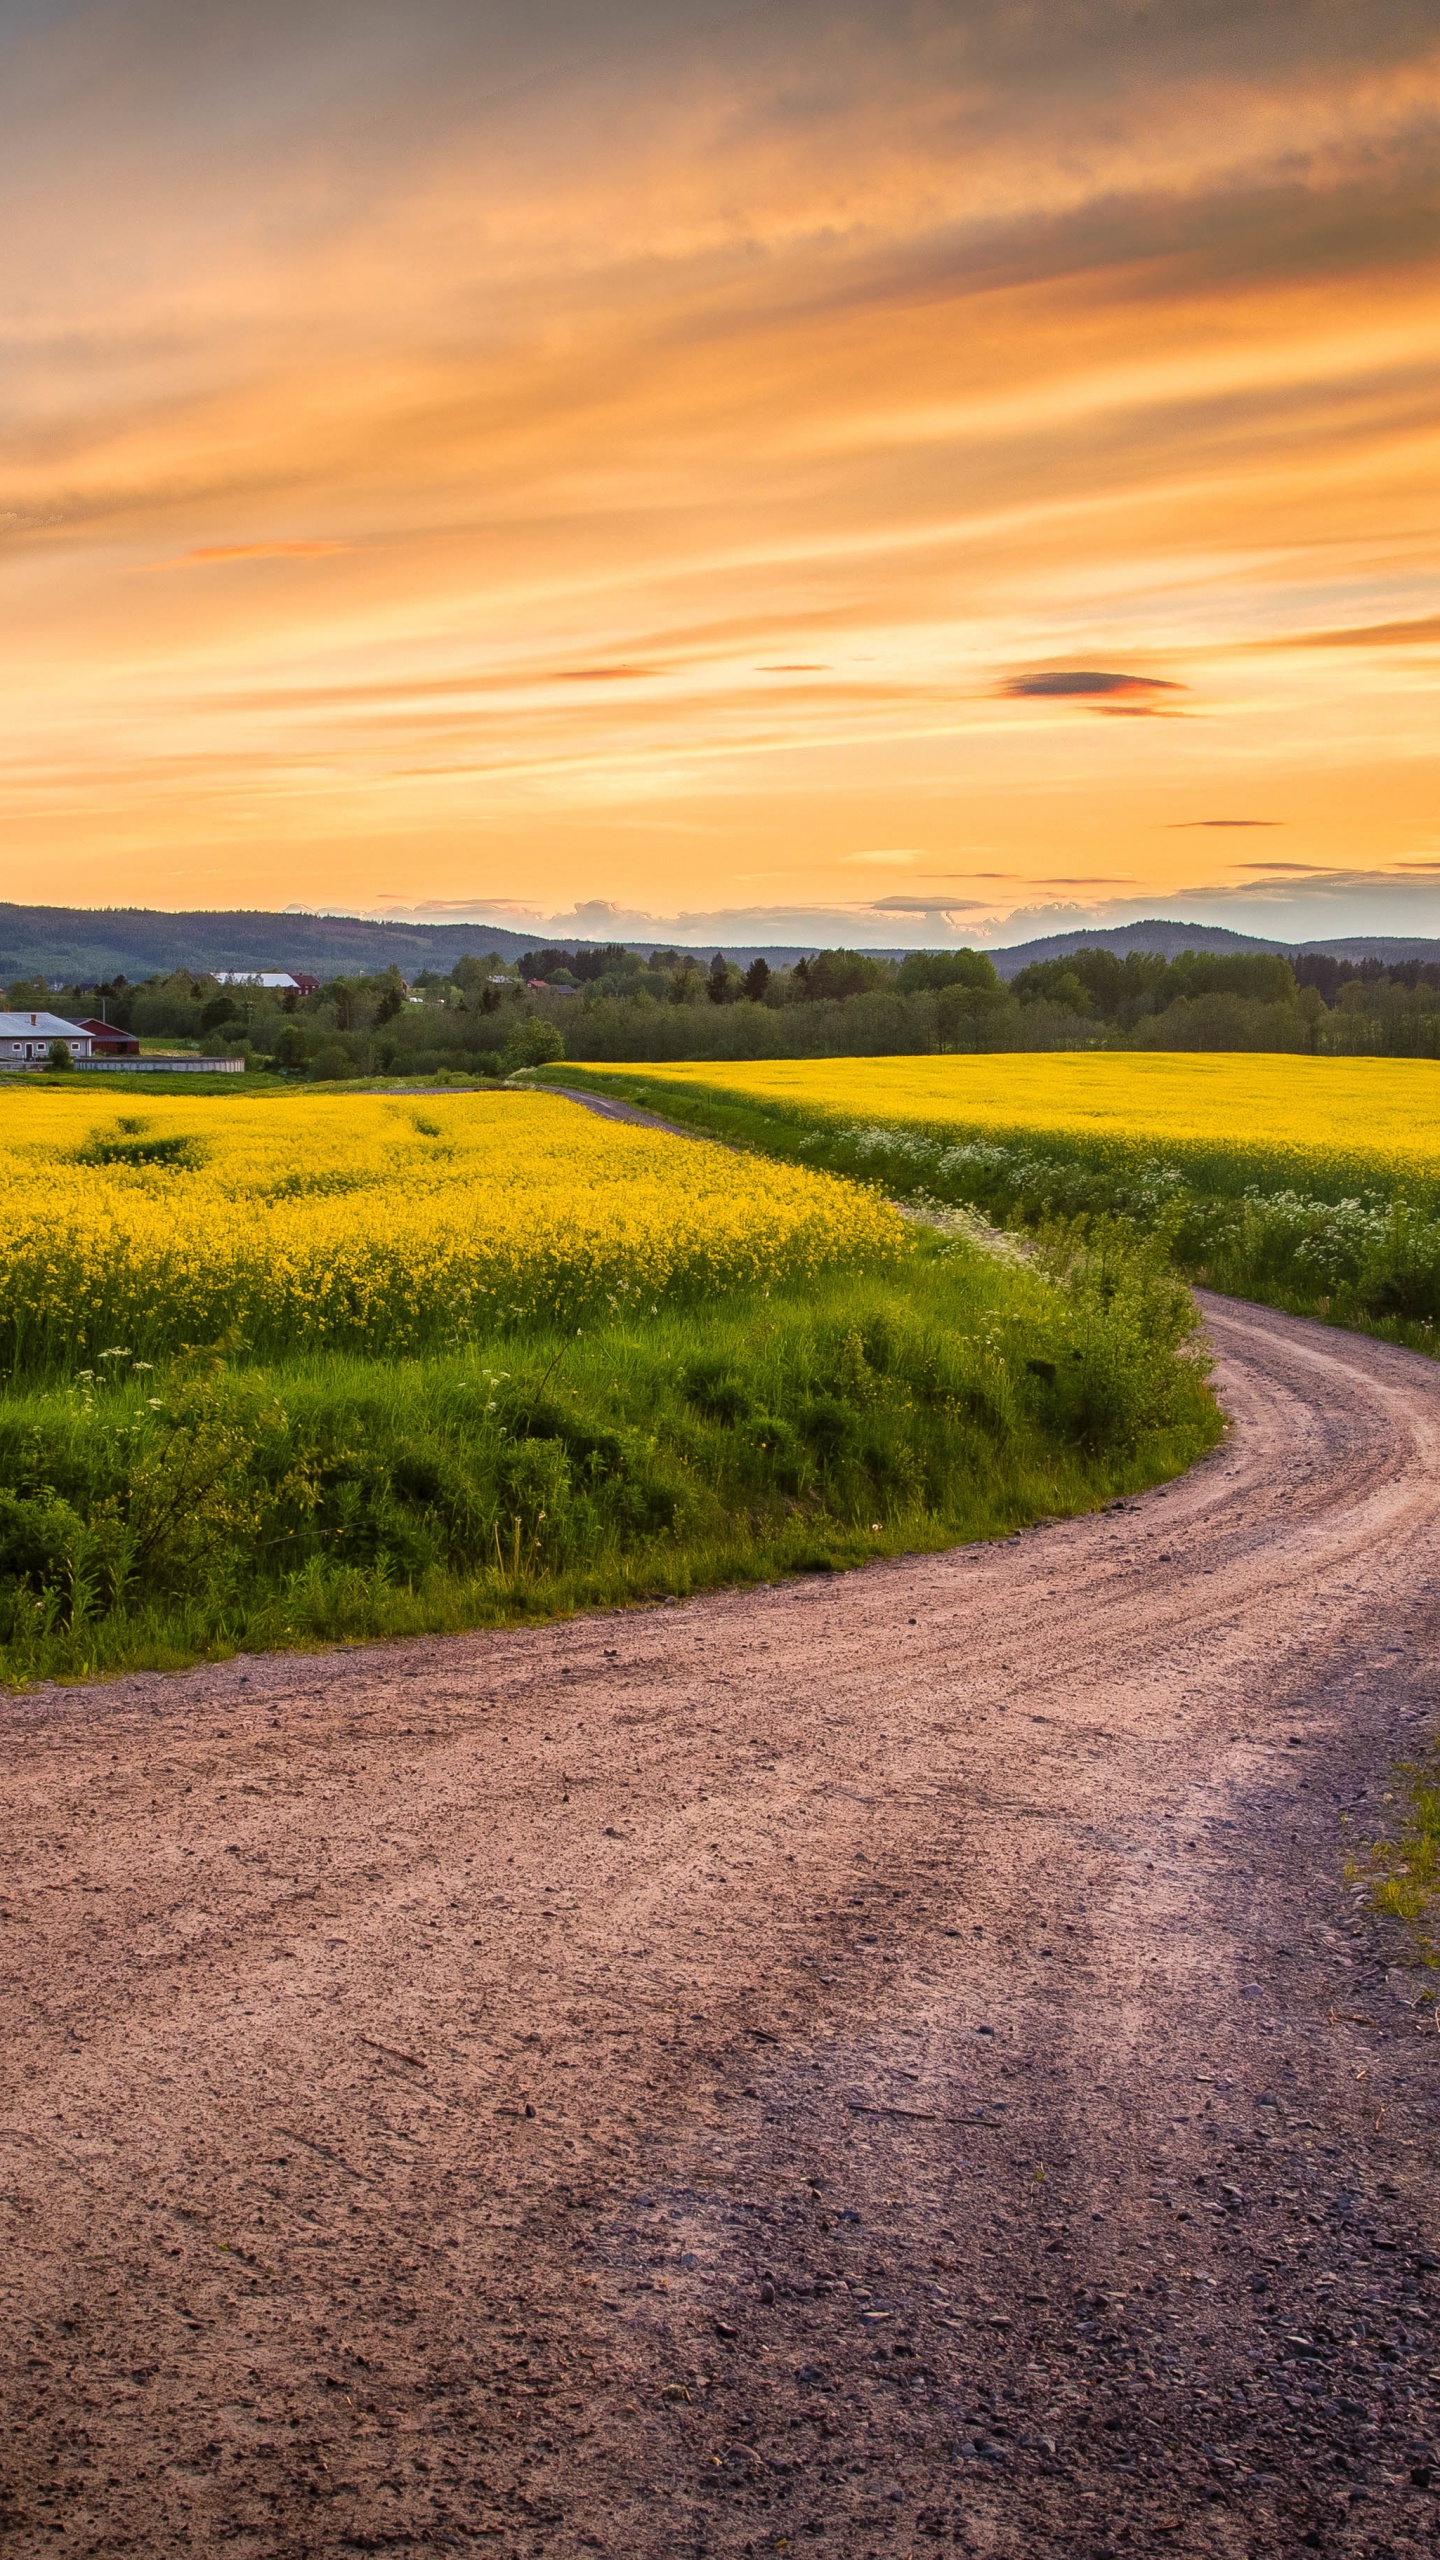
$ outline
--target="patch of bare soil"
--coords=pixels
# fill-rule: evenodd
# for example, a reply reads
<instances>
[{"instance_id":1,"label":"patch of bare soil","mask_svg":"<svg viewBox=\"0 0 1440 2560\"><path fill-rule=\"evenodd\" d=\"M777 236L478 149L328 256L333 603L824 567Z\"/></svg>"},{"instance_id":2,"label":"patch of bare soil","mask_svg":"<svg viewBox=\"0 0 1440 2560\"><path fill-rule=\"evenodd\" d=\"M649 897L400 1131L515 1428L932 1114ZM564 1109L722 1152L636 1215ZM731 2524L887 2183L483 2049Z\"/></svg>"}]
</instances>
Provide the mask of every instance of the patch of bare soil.
<instances>
[{"instance_id":1,"label":"patch of bare soil","mask_svg":"<svg viewBox=\"0 0 1440 2560\"><path fill-rule=\"evenodd\" d=\"M552 1092L604 1119L657 1130L702 1143L727 1144L708 1131L692 1129L647 1109L629 1103L611 1095L547 1084L536 1089L545 1092Z\"/></svg>"},{"instance_id":2,"label":"patch of bare soil","mask_svg":"<svg viewBox=\"0 0 1440 2560\"><path fill-rule=\"evenodd\" d=\"M9 1702L1 1709L4 1995L0 2279L8 2410L0 2541L5 2554L446 2552L726 2560L783 2549L887 2560L947 2549L1016 2556L1430 2552L1436 2527L1437 2032L1400 1948L1341 1886L1346 1841L1376 1824L1392 1760L1433 1723L1440 1370L1406 1354L1251 1308L1209 1302L1232 1437L1167 1493L995 1546L556 1628L223 1667Z\"/></svg>"}]
</instances>

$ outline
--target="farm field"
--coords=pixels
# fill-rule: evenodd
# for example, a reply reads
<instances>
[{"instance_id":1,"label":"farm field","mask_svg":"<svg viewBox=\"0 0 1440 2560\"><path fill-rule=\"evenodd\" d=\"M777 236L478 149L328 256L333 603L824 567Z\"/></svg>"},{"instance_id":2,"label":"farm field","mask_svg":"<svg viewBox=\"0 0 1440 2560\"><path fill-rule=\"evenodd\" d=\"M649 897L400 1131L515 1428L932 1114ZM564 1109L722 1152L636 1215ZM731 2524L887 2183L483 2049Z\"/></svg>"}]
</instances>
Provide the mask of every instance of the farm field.
<instances>
[{"instance_id":1,"label":"farm field","mask_svg":"<svg viewBox=\"0 0 1440 2560\"><path fill-rule=\"evenodd\" d=\"M1303 1177L1312 1184L1348 1180L1431 1189L1440 1185L1440 1064L1429 1061L1233 1054L1076 1052L773 1062L752 1066L677 1065L645 1070L591 1066L584 1074L737 1098L805 1124L854 1125L858 1119L955 1137L1039 1137L1098 1152L1155 1156L1212 1170L1215 1178Z\"/></svg>"},{"instance_id":2,"label":"farm field","mask_svg":"<svg viewBox=\"0 0 1440 2560\"><path fill-rule=\"evenodd\" d=\"M519 1093L457 1097L422 1108L406 1100L305 1095L290 1102L216 1099L108 1114L91 1092L16 1096L0 1125L0 1343L10 1376L89 1373L123 1341L128 1356L152 1358L233 1333L251 1350L334 1347L390 1355L461 1344L495 1328L497 1319L574 1321L631 1298L657 1310L738 1286L771 1285L899 1261L911 1243L897 1214L852 1186L708 1149L689 1153L681 1182L670 1142L639 1129L605 1126L550 1096Z\"/></svg>"},{"instance_id":3,"label":"farm field","mask_svg":"<svg viewBox=\"0 0 1440 2560\"><path fill-rule=\"evenodd\" d=\"M897 1195L966 1203L1015 1226L1110 1214L1161 1240L1177 1268L1201 1283L1430 1349L1440 1317L1440 1067L1431 1061L1277 1055L1077 1052L1011 1056L795 1061L740 1068L564 1069L565 1078L633 1098L776 1156L870 1178Z\"/></svg>"},{"instance_id":4,"label":"farm field","mask_svg":"<svg viewBox=\"0 0 1440 2560\"><path fill-rule=\"evenodd\" d=\"M1192 1311L1158 1256L1123 1245L1028 1265L904 1220L870 1185L605 1121L545 1092L437 1097L429 1108L381 1097L197 1098L119 1114L91 1091L7 1096L0 1125L4 1386L0 1399L0 1674L67 1675L271 1645L457 1627L662 1594L996 1533L1177 1471L1216 1436L1219 1418L1186 1344Z\"/></svg>"}]
</instances>

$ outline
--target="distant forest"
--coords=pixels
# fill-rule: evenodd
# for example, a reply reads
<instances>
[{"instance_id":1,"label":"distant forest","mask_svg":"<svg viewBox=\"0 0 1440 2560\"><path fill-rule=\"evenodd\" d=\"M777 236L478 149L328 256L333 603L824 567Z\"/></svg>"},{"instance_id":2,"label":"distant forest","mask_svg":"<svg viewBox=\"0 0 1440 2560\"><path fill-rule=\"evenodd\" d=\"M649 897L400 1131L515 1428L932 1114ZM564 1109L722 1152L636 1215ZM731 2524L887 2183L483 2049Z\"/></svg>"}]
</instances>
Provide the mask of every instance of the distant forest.
<instances>
[{"instance_id":1,"label":"distant forest","mask_svg":"<svg viewBox=\"0 0 1440 2560\"><path fill-rule=\"evenodd\" d=\"M328 979L315 994L275 994L184 970L134 983L121 978L58 990L41 978L11 982L9 1003L75 1017L100 1012L147 1040L244 1058L247 1065L313 1079L446 1073L494 1076L554 1060L647 1062L1083 1048L1288 1051L1335 1055L1440 1056L1440 962L1339 959L1325 953L1126 953L1095 947L1029 965L1006 984L986 953L912 953L898 960L832 949L778 969L757 958L744 970L718 953L708 966L691 951L656 951L647 961L618 945L579 952L538 948L509 960L492 951L464 953L445 974L427 968L408 984L398 969Z\"/></svg>"}]
</instances>

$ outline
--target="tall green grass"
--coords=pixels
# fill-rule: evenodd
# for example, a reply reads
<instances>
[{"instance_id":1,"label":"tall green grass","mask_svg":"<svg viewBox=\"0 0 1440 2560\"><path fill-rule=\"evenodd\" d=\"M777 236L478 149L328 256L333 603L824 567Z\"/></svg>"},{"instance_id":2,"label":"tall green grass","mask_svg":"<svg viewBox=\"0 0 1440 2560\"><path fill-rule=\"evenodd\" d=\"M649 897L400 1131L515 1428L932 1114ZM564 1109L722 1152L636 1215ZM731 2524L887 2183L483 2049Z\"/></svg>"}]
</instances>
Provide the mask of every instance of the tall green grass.
<instances>
[{"instance_id":1,"label":"tall green grass","mask_svg":"<svg viewBox=\"0 0 1440 2560\"><path fill-rule=\"evenodd\" d=\"M483 1349L392 1363L334 1354L261 1364L215 1349L146 1373L117 1361L96 1382L8 1393L0 1411L0 1677L67 1678L253 1649L496 1624L855 1563L872 1556L1003 1534L1039 1517L1082 1509L1178 1472L1218 1437L1220 1420L1188 1341L1191 1305L1160 1256L1110 1227L1075 1251L1021 1263L957 1237L927 1236L914 1260L891 1274L829 1276L802 1289L730 1296L717 1308L575 1332L499 1331Z\"/></svg>"}]
</instances>

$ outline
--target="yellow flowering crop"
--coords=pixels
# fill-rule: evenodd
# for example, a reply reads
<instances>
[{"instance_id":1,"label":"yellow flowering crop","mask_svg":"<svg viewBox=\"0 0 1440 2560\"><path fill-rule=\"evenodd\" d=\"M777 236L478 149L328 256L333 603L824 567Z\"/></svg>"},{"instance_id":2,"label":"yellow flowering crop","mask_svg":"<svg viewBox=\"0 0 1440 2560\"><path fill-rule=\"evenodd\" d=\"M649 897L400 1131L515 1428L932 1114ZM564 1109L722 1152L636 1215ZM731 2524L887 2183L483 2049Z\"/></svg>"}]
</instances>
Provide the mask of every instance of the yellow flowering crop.
<instances>
[{"instance_id":1,"label":"yellow flowering crop","mask_svg":"<svg viewBox=\"0 0 1440 2560\"><path fill-rule=\"evenodd\" d=\"M518 1318L591 1316L897 1258L908 1249L904 1222L874 1194L845 1182L599 1118L568 1101L538 1093L425 1097L198 1098L125 1107L93 1089L9 1090L0 1099L0 1316L13 1372L89 1365L122 1348L133 1358L215 1340L232 1330L257 1349L348 1347L398 1352L467 1338Z\"/></svg>"},{"instance_id":2,"label":"yellow flowering crop","mask_svg":"<svg viewBox=\"0 0 1440 2560\"><path fill-rule=\"evenodd\" d=\"M1341 1175L1363 1186L1431 1188L1440 1177L1440 1062L1238 1053L1085 1052L898 1057L645 1067L646 1084L674 1084L727 1094L792 1120L916 1129L954 1139L1058 1139L1072 1151L1164 1155L1182 1164L1229 1158L1249 1174L1285 1179Z\"/></svg>"}]
</instances>

